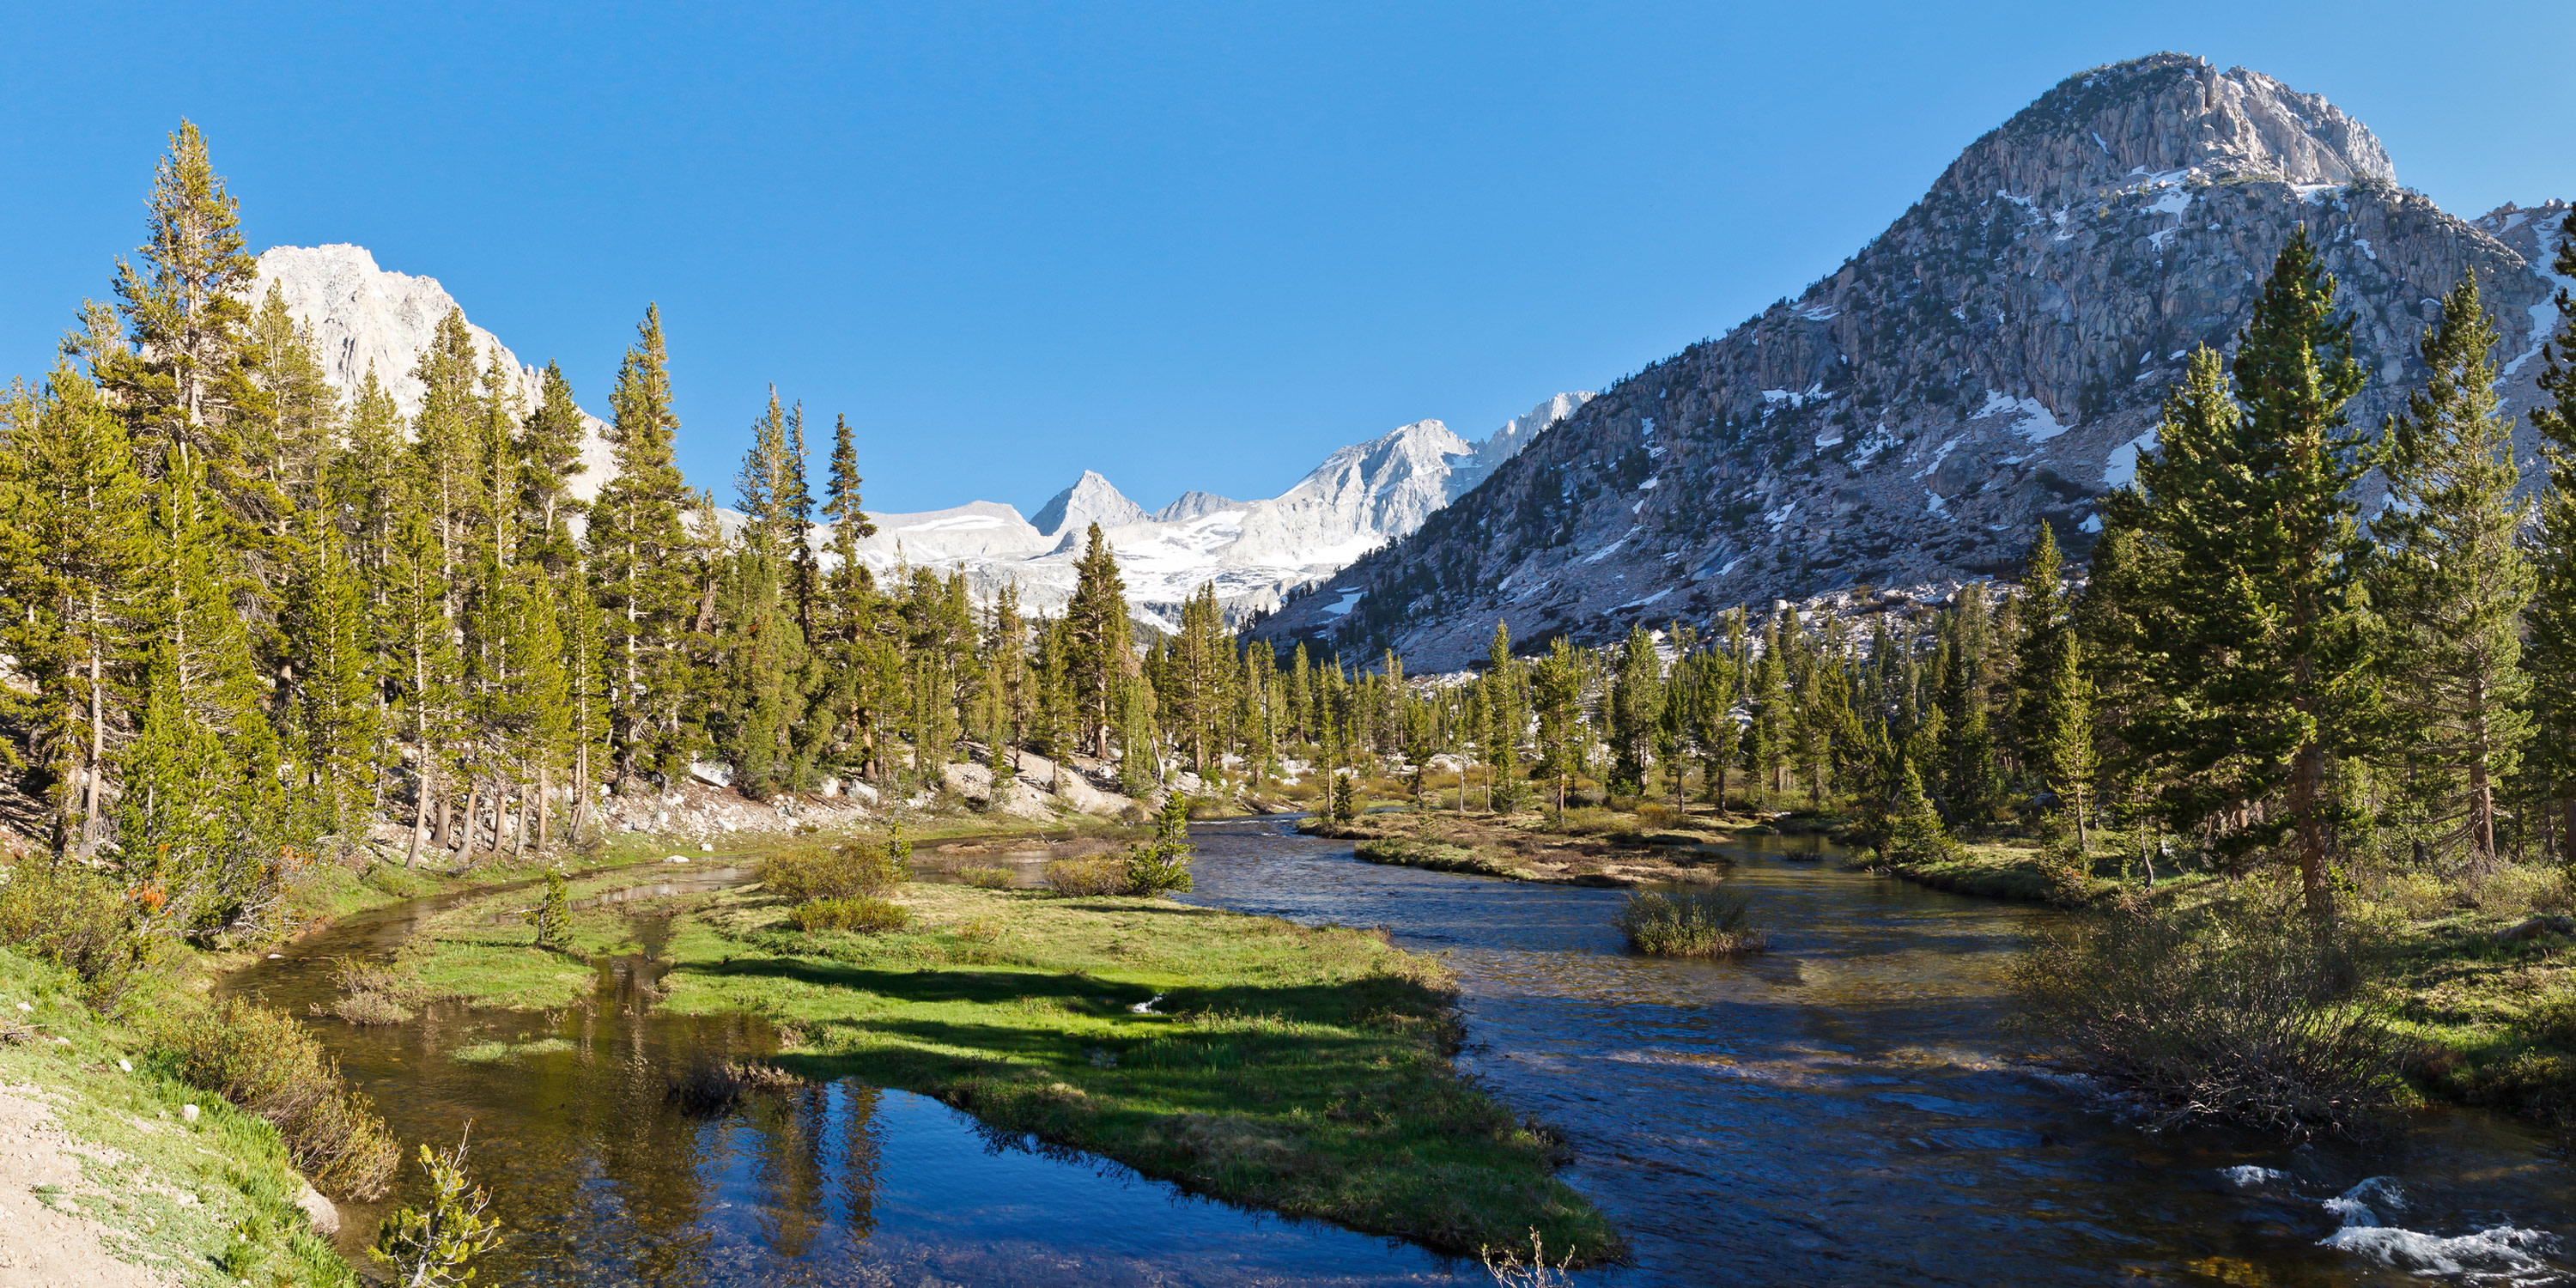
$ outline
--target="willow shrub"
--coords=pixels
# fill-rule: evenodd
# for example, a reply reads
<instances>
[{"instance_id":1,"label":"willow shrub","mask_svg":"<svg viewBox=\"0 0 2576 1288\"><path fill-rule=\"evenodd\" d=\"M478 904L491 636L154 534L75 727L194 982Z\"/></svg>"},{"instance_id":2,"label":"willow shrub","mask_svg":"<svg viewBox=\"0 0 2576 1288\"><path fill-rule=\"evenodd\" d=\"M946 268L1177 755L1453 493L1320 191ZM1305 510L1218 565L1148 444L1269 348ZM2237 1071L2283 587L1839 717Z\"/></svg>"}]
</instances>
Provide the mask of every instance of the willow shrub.
<instances>
[{"instance_id":1,"label":"willow shrub","mask_svg":"<svg viewBox=\"0 0 2576 1288\"><path fill-rule=\"evenodd\" d=\"M853 842L825 849L797 850L773 856L763 861L758 872L763 888L775 895L799 903L821 899L839 900L882 896L902 884L908 877L908 865L888 846L865 842Z\"/></svg>"},{"instance_id":2,"label":"willow shrub","mask_svg":"<svg viewBox=\"0 0 2576 1288\"><path fill-rule=\"evenodd\" d=\"M909 924L909 915L904 908L881 898L859 896L844 898L823 898L810 900L796 907L790 915L799 928L809 933L826 930L869 933L899 930Z\"/></svg>"},{"instance_id":3,"label":"willow shrub","mask_svg":"<svg viewBox=\"0 0 2576 1288\"><path fill-rule=\"evenodd\" d=\"M1133 891L1127 860L1115 857L1095 857L1052 860L1044 866L1044 877L1049 887L1058 895L1077 896L1125 895Z\"/></svg>"},{"instance_id":4,"label":"willow shrub","mask_svg":"<svg viewBox=\"0 0 2576 1288\"><path fill-rule=\"evenodd\" d=\"M85 1000L98 1009L111 1009L124 999L149 953L150 941L141 925L138 908L106 875L74 861L32 857L0 872L0 942L74 972L82 982Z\"/></svg>"},{"instance_id":5,"label":"willow shrub","mask_svg":"<svg viewBox=\"0 0 2576 1288\"><path fill-rule=\"evenodd\" d=\"M1724 889L1703 889L1661 893L1635 893L1624 903L1614 921L1635 951L1658 956L1724 957L1763 952L1768 948L1768 935L1750 927L1749 905L1743 896Z\"/></svg>"},{"instance_id":6,"label":"willow shrub","mask_svg":"<svg viewBox=\"0 0 2576 1288\"><path fill-rule=\"evenodd\" d=\"M2061 1061L2131 1094L2158 1127L2211 1121L2296 1138L2320 1134L2357 1134L2402 1094L2402 1044L2388 1026L2382 1001L2365 982L2363 954L2348 932L2294 910L2232 900L2185 909L2148 905L2115 905L2041 930L2012 968L2018 1022L2026 1033L2055 1049Z\"/></svg>"},{"instance_id":7,"label":"willow shrub","mask_svg":"<svg viewBox=\"0 0 2576 1288\"><path fill-rule=\"evenodd\" d=\"M400 1160L397 1143L367 1097L350 1087L318 1040L297 1020L241 998L167 1014L157 1040L174 1055L181 1079L220 1096L275 1126L297 1168L319 1189L333 1197L373 1201L389 1191Z\"/></svg>"}]
</instances>

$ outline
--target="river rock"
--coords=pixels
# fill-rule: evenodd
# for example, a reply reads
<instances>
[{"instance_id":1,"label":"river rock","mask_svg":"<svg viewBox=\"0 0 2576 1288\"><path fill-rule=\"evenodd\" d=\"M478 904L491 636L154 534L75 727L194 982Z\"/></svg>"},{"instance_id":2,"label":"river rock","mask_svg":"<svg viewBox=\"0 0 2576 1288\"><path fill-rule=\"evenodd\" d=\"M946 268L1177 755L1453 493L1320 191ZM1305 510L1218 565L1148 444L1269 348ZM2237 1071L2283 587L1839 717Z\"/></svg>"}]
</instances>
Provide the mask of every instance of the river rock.
<instances>
[{"instance_id":1,"label":"river rock","mask_svg":"<svg viewBox=\"0 0 2576 1288\"><path fill-rule=\"evenodd\" d=\"M297 1206L303 1210L316 1233L328 1237L336 1235L340 1228L341 1219L335 1204L315 1189L299 1175L297 1179L300 1191L296 1200Z\"/></svg>"}]
</instances>

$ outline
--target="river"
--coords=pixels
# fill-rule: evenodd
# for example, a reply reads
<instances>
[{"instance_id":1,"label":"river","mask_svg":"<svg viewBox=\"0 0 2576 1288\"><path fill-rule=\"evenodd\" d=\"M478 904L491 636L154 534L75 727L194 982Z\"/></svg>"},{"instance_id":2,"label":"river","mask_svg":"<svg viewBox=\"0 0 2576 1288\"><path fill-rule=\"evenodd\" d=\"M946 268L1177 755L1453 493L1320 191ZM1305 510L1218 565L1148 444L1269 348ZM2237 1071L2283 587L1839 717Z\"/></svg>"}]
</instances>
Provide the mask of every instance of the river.
<instances>
[{"instance_id":1,"label":"river","mask_svg":"<svg viewBox=\"0 0 2576 1288\"><path fill-rule=\"evenodd\" d=\"M2043 910L1951 895L1845 869L1815 841L1782 837L1744 848L1730 881L1749 894L1774 951L1742 962L1684 962L1627 956L1608 922L1623 894L1362 864L1345 844L1299 837L1275 819L1197 825L1192 902L1317 922L1386 927L1400 945L1445 954L1461 979L1470 1043L1461 1063L1511 1104L1566 1131L1579 1155L1567 1178L1609 1212L1636 1246L1634 1266L1580 1277L1603 1285L2576 1283L2553 1232L2576 1230L2576 1192L2560 1137L2483 1113L2427 1111L2378 1146L2280 1148L2219 1133L2143 1135L2083 1086L2015 1061L1999 995L2010 953ZM841 1082L715 1120L687 1118L662 1104L665 1073L700 1052L759 1054L772 1040L757 1018L667 1018L635 1004L636 959L602 964L603 1005L543 1017L433 1007L414 1023L368 1030L324 1020L317 1029L405 1140L446 1140L473 1119L476 1166L512 1236L477 1279L486 1284L1481 1284L1483 1272L1402 1244L1190 1198L1111 1163L1001 1138L927 1098ZM387 951L437 901L423 900L347 922L228 982L295 1009L327 997L330 958ZM703 867L657 889L713 888L748 874ZM351 1251L376 1214L353 1209Z\"/></svg>"}]
</instances>

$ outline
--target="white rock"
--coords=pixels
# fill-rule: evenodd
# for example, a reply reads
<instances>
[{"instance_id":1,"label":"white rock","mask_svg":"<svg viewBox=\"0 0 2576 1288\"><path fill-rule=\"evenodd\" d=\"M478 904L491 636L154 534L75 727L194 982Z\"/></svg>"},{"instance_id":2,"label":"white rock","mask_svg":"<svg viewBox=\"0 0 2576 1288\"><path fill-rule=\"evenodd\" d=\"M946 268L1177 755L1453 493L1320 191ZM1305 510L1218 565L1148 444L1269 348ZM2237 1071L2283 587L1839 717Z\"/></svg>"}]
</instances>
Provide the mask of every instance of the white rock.
<instances>
[{"instance_id":1,"label":"white rock","mask_svg":"<svg viewBox=\"0 0 2576 1288\"><path fill-rule=\"evenodd\" d=\"M192 1124L198 1121L201 1113L199 1106L193 1103L189 1103L182 1106L182 1116L184 1121Z\"/></svg>"}]
</instances>

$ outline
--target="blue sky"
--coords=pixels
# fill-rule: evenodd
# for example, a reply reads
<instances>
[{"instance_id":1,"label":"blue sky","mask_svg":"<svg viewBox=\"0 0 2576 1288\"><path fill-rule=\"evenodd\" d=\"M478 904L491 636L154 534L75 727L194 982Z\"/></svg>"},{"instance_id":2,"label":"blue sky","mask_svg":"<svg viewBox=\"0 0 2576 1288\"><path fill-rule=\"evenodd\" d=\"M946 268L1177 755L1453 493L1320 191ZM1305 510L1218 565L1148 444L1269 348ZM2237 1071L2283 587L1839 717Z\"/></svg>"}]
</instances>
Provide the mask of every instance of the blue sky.
<instances>
[{"instance_id":1,"label":"blue sky","mask_svg":"<svg viewBox=\"0 0 2576 1288\"><path fill-rule=\"evenodd\" d=\"M670 333L686 471L722 499L768 385L860 427L870 507L909 511L989 497L1028 509L1090 467L1151 507L1192 486L1242 497L1275 494L1333 447L1431 416L1474 438L1557 389L1594 388L1735 323L1832 268L1916 199L1957 151L2071 72L2166 48L2254 67L2332 99L2383 137L2404 181L2461 214L2576 192L2576 4L1506 4L1133 5L677 6L12 6L0 28L0 373L39 371L82 296L105 297L111 259L136 245L153 160L180 115L199 121L240 199L252 244L358 242L386 267L436 277L526 361L559 359L595 411L646 300L660 301Z\"/></svg>"}]
</instances>

